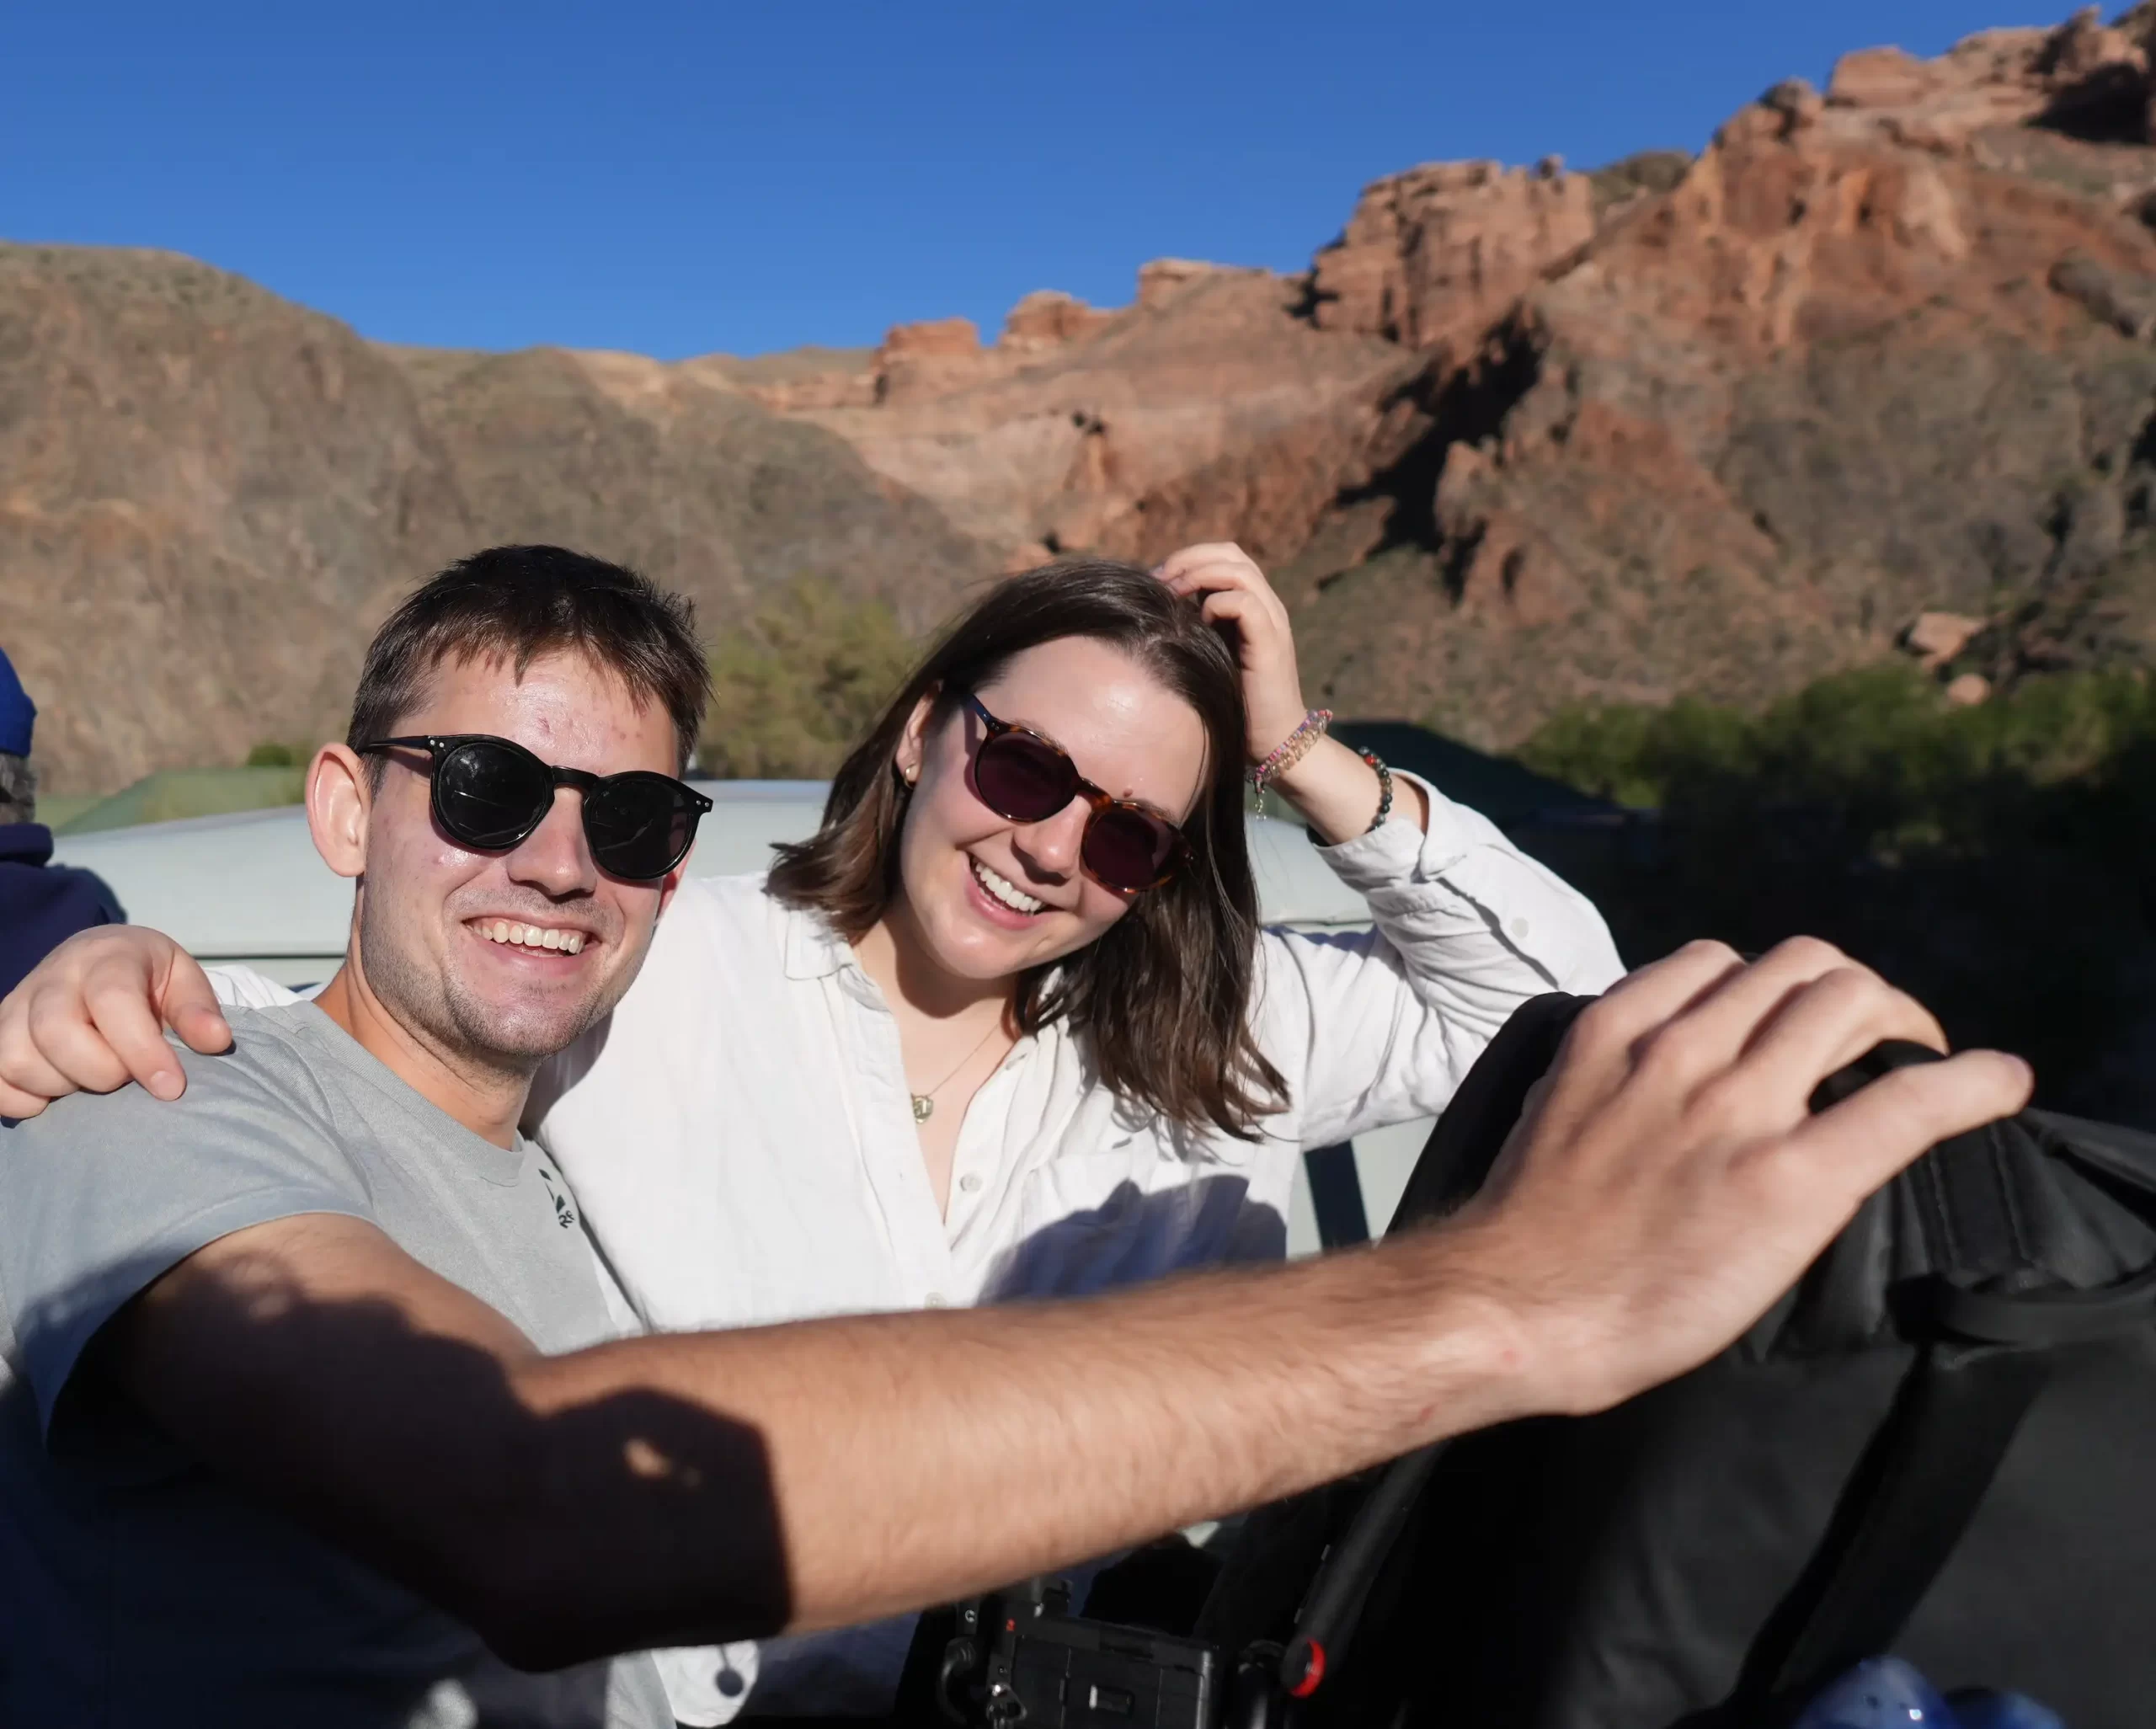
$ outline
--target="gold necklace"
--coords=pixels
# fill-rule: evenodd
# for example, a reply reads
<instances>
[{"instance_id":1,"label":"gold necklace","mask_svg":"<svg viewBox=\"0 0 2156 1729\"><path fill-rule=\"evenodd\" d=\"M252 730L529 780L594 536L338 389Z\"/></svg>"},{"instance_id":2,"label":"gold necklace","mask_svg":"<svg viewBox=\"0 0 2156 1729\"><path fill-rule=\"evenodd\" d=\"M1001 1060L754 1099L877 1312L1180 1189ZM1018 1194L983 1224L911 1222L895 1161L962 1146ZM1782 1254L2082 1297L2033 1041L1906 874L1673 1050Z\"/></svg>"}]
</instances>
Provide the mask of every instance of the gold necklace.
<instances>
[{"instance_id":1,"label":"gold necklace","mask_svg":"<svg viewBox=\"0 0 2156 1729\"><path fill-rule=\"evenodd\" d=\"M910 1093L912 1113L916 1124L928 1121L935 1108L934 1096L975 1057L1002 1025L1000 1013L979 1040L941 1081L926 1093Z\"/></svg>"}]
</instances>

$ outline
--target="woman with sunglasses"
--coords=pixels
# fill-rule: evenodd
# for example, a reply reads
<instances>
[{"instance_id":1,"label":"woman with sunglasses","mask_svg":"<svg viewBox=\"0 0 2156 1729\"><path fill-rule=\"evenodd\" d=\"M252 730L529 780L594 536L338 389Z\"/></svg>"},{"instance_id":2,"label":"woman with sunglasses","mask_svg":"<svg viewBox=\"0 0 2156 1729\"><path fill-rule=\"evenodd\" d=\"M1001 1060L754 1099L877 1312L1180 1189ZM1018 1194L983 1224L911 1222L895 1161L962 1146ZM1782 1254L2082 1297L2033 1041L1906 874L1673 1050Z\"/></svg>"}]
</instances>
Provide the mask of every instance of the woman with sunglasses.
<instances>
[{"instance_id":1,"label":"woman with sunglasses","mask_svg":"<svg viewBox=\"0 0 2156 1729\"><path fill-rule=\"evenodd\" d=\"M1181 551L1154 572L1103 563L1055 565L999 584L947 632L835 776L820 830L759 878L689 879L676 894L641 974L611 1018L543 1070L532 1107L601 1247L648 1324L673 1329L1087 1291L1210 1262L1280 1256L1299 1154L1436 1112L1517 1004L1545 990L1599 991L1622 969L1595 910L1476 814L1331 739L1302 697L1286 609L1239 548L1217 544ZM910 1623L731 1652L702 1669L706 1722L729 1713L760 1660L753 1709L887 1710ZM1296 809L1335 871L1369 899L1376 929L1346 937L1260 931L1243 820L1249 778ZM432 756L438 820L470 845L514 845L552 801L551 771L418 739L397 744ZM643 846L631 792L587 792L586 832L623 868L671 865L699 813L675 798ZM263 1001L283 993L227 977L224 990Z\"/></svg>"},{"instance_id":2,"label":"woman with sunglasses","mask_svg":"<svg viewBox=\"0 0 2156 1729\"><path fill-rule=\"evenodd\" d=\"M1155 573L1104 563L1048 567L995 588L927 654L835 776L819 833L782 854L767 877L686 883L613 1024L543 1077L542 1127L638 1303L663 1326L1081 1291L1208 1262L1283 1254L1294 1172L1302 1150L1437 1111L1517 1004L1548 990L1600 990L1622 968L1595 910L1476 815L1330 739L1302 700L1287 612L1255 564L1231 545L1179 552ZM1348 937L1261 932L1243 818L1247 777L1271 759L1265 791L1295 807L1335 870L1369 899L1376 930Z\"/></svg>"}]
</instances>

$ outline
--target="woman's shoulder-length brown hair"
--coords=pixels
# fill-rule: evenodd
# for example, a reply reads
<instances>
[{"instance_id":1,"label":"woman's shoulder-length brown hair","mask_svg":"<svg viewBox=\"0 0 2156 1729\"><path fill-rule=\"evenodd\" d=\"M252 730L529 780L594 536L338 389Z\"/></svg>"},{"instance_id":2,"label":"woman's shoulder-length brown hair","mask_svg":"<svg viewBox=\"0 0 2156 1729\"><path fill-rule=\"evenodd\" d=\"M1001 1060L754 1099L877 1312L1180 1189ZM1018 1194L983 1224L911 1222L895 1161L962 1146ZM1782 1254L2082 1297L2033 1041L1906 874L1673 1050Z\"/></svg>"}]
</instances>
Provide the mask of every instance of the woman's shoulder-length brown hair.
<instances>
[{"instance_id":1,"label":"woman's shoulder-length brown hair","mask_svg":"<svg viewBox=\"0 0 2156 1729\"><path fill-rule=\"evenodd\" d=\"M1099 1080L1114 1093L1187 1128L1254 1139L1260 1118L1287 1102L1284 1080L1259 1049L1250 1027L1258 934L1257 893L1247 848L1242 792L1246 725L1238 670L1231 649L1198 609L1143 569L1117 563L1072 561L1042 568L998 584L951 627L912 673L875 726L836 771L817 835L780 849L768 889L781 903L819 912L850 940L870 929L898 890L898 840L909 794L894 761L907 722L921 697L934 693L939 720L964 693L990 684L1015 655L1048 641L1083 636L1121 648L1195 709L1207 735L1207 783L1183 827L1191 857L1170 883L1138 895L1118 923L1086 947L1020 977L1015 1006L1019 1028L1029 1033L1059 1020L1086 1041Z\"/></svg>"}]
</instances>

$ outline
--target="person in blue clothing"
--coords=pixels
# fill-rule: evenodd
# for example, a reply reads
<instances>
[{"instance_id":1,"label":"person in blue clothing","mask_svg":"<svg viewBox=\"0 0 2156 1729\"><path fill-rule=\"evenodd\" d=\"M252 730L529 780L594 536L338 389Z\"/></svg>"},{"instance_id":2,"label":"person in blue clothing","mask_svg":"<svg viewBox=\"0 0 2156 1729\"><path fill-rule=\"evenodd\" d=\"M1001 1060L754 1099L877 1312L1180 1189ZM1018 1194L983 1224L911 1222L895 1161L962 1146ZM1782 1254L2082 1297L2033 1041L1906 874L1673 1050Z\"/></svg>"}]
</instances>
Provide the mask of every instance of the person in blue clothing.
<instances>
[{"instance_id":1,"label":"person in blue clothing","mask_svg":"<svg viewBox=\"0 0 2156 1729\"><path fill-rule=\"evenodd\" d=\"M35 821L35 775L29 760L36 710L3 650L0 650L0 995L12 990L52 948L70 935L96 926L125 921L125 915L109 887L92 872L51 862L53 839L50 830Z\"/></svg>"}]
</instances>

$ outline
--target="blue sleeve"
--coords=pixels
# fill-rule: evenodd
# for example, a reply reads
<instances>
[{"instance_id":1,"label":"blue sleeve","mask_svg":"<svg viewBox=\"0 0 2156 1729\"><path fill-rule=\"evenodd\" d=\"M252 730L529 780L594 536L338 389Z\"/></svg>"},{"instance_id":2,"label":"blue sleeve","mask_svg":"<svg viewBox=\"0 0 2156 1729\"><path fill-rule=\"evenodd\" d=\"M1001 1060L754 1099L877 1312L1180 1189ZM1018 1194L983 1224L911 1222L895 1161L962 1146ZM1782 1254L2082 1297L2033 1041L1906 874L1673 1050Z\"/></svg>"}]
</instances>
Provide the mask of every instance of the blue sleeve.
<instances>
[{"instance_id":1,"label":"blue sleeve","mask_svg":"<svg viewBox=\"0 0 2156 1729\"><path fill-rule=\"evenodd\" d=\"M60 866L29 866L0 863L0 995L12 990L58 944L77 931L108 924L125 922L125 914L109 888L92 872Z\"/></svg>"}]
</instances>

